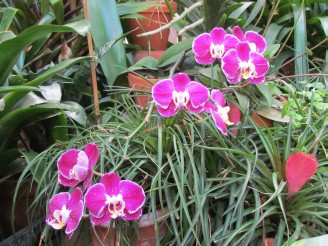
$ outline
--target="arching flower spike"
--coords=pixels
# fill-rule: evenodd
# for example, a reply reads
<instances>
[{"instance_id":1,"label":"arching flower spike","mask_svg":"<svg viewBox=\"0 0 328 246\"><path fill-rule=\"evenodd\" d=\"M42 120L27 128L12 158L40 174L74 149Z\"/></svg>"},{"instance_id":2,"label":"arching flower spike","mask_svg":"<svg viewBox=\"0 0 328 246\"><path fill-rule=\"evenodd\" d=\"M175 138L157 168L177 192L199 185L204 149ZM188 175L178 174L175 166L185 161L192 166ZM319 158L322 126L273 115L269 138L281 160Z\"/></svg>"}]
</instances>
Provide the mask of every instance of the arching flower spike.
<instances>
[{"instance_id":1,"label":"arching flower spike","mask_svg":"<svg viewBox=\"0 0 328 246\"><path fill-rule=\"evenodd\" d=\"M58 172L58 179L59 183L65 186L73 187L83 181L83 186L85 191L91 185L92 173L92 168L96 163L98 159L99 155L99 151L97 145L90 143L85 147L84 151L76 149L71 149L61 155L57 162Z\"/></svg>"},{"instance_id":2,"label":"arching flower spike","mask_svg":"<svg viewBox=\"0 0 328 246\"><path fill-rule=\"evenodd\" d=\"M85 206L89 209L91 222L96 225L102 224L119 217L125 220L135 220L140 218L142 214L142 207L145 201L145 194L141 186L131 181L127 180L121 181L120 177L114 173L106 173L101 179L100 183L94 185L89 188L85 196Z\"/></svg>"},{"instance_id":3,"label":"arching flower spike","mask_svg":"<svg viewBox=\"0 0 328 246\"><path fill-rule=\"evenodd\" d=\"M200 35L195 38L192 45L192 49L195 54L195 59L197 63L205 65L212 64L216 59L221 60L228 50L235 48L239 41L234 35L226 34L226 31L222 28L215 28L209 33L204 33Z\"/></svg>"},{"instance_id":4,"label":"arching flower spike","mask_svg":"<svg viewBox=\"0 0 328 246\"><path fill-rule=\"evenodd\" d=\"M79 188L75 188L71 194L67 192L60 193L55 195L49 202L49 214L46 219L47 224L53 228L58 230L66 227L65 232L70 238L78 226L83 214L84 205L82 200L83 198L82 192Z\"/></svg>"},{"instance_id":5,"label":"arching flower spike","mask_svg":"<svg viewBox=\"0 0 328 246\"><path fill-rule=\"evenodd\" d=\"M245 79L254 84L259 84L265 82L265 75L269 68L269 63L267 59L262 55L256 52L251 51L250 45L246 42L240 42L236 47L236 49L233 49L227 52L227 54L223 57L222 62L222 69L227 79L230 83L235 84L239 82L243 79Z\"/></svg>"},{"instance_id":6,"label":"arching flower spike","mask_svg":"<svg viewBox=\"0 0 328 246\"><path fill-rule=\"evenodd\" d=\"M267 45L266 41L263 36L254 31L247 31L244 35L242 30L239 26L235 26L233 29L232 34L242 42L246 42L250 45L251 51L260 53L263 54L267 47Z\"/></svg>"},{"instance_id":7,"label":"arching flower spike","mask_svg":"<svg viewBox=\"0 0 328 246\"><path fill-rule=\"evenodd\" d=\"M212 90L211 94L211 98L215 105L210 102L207 102L205 106L205 111L211 114L216 126L222 133L222 134L227 135L227 125L234 125L232 124L234 123L230 122L228 114L230 110L230 106L226 106L226 100L223 94L220 90Z\"/></svg>"},{"instance_id":8,"label":"arching flower spike","mask_svg":"<svg viewBox=\"0 0 328 246\"><path fill-rule=\"evenodd\" d=\"M172 79L168 79L162 80L158 82L153 86L152 91L152 95L154 100L158 106L158 111L162 116L166 117L170 117L176 114L180 109L184 110L188 110L192 111L196 113L200 113L203 109L203 107L209 96L209 90L205 86L200 83L191 80L186 74L182 73L178 73L173 76Z\"/></svg>"},{"instance_id":9,"label":"arching flower spike","mask_svg":"<svg viewBox=\"0 0 328 246\"><path fill-rule=\"evenodd\" d=\"M318 167L318 162L316 158L311 154L305 154L301 152L297 152L294 154L290 155L287 161L286 166L286 175L288 190L288 198L290 198L294 195L292 193L298 192L303 186L311 177L313 175L314 175Z\"/></svg>"}]
</instances>

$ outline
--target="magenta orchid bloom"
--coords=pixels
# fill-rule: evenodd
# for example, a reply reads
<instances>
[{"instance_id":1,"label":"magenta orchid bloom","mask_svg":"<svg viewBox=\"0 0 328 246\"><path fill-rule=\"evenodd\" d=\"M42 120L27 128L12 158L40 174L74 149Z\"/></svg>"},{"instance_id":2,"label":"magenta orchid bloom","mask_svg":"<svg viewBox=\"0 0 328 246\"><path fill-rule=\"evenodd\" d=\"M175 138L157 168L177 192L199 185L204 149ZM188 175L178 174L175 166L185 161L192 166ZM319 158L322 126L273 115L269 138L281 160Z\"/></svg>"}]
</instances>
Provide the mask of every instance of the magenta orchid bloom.
<instances>
[{"instance_id":1,"label":"magenta orchid bloom","mask_svg":"<svg viewBox=\"0 0 328 246\"><path fill-rule=\"evenodd\" d=\"M99 151L97 145L91 143L86 146L84 151L75 149L71 149L61 155L57 162L58 171L58 179L59 183L65 186L73 187L83 181L83 186L85 191L91 185L92 175L92 168L96 163L98 159L99 155Z\"/></svg>"},{"instance_id":2,"label":"magenta orchid bloom","mask_svg":"<svg viewBox=\"0 0 328 246\"><path fill-rule=\"evenodd\" d=\"M226 31L222 28L215 28L209 33L204 33L200 35L195 38L192 45L192 49L195 54L195 59L197 63L205 65L212 64L216 59L221 60L222 58L228 50L235 48L239 41L235 36L226 33Z\"/></svg>"},{"instance_id":3,"label":"magenta orchid bloom","mask_svg":"<svg viewBox=\"0 0 328 246\"><path fill-rule=\"evenodd\" d=\"M140 218L142 214L142 207L145 201L145 194L141 186L131 181L127 180L121 181L120 177L114 173L107 173L101 178L101 182L90 187L85 195L85 206L89 209L91 222L96 225L102 224L119 217L125 220L135 220Z\"/></svg>"},{"instance_id":4,"label":"magenta orchid bloom","mask_svg":"<svg viewBox=\"0 0 328 246\"><path fill-rule=\"evenodd\" d=\"M212 90L211 94L211 98L215 105L210 102L207 102L205 106L205 111L211 114L216 126L224 135L228 135L227 132L227 126L225 125L234 125L232 124L234 123L230 122L228 114L230 110L230 106L226 106L226 100L223 94L220 90Z\"/></svg>"},{"instance_id":5,"label":"magenta orchid bloom","mask_svg":"<svg viewBox=\"0 0 328 246\"><path fill-rule=\"evenodd\" d=\"M287 161L286 166L286 175L288 190L288 198L291 198L293 194L292 193L298 192L306 182L310 179L312 175L314 175L318 167L318 162L316 158L311 154L305 154L301 152L297 152L294 154L290 155Z\"/></svg>"},{"instance_id":6,"label":"magenta orchid bloom","mask_svg":"<svg viewBox=\"0 0 328 246\"><path fill-rule=\"evenodd\" d=\"M46 219L47 224L53 228L58 230L63 228L66 226L65 232L70 238L73 234L75 230L78 226L83 214L83 210L84 208L82 191L78 188L75 188L71 194L67 192L63 192L55 195L49 202L49 214Z\"/></svg>"},{"instance_id":7,"label":"magenta orchid bloom","mask_svg":"<svg viewBox=\"0 0 328 246\"><path fill-rule=\"evenodd\" d=\"M165 79L160 81L153 86L152 91L152 95L154 100L158 106L158 111L162 116L166 117L170 117L176 114L181 109L185 110L189 110L196 113L200 113L203 109L205 104L208 99L209 95L209 90L205 86L198 82L192 81L190 79L186 74L182 73L178 73L173 76L172 79Z\"/></svg>"},{"instance_id":8,"label":"magenta orchid bloom","mask_svg":"<svg viewBox=\"0 0 328 246\"><path fill-rule=\"evenodd\" d=\"M266 41L263 36L254 31L247 31L244 35L242 30L239 26L235 26L233 29L232 34L242 42L247 42L249 45L251 49L251 51L263 54L267 47L267 45Z\"/></svg>"},{"instance_id":9,"label":"magenta orchid bloom","mask_svg":"<svg viewBox=\"0 0 328 246\"><path fill-rule=\"evenodd\" d=\"M240 42L236 47L236 49L229 50L222 60L222 69L227 79L230 83L235 84L239 82L243 79L247 79L250 83L259 84L265 82L265 75L269 68L269 63L267 59L262 55L256 52L251 51L250 45L246 42Z\"/></svg>"}]
</instances>

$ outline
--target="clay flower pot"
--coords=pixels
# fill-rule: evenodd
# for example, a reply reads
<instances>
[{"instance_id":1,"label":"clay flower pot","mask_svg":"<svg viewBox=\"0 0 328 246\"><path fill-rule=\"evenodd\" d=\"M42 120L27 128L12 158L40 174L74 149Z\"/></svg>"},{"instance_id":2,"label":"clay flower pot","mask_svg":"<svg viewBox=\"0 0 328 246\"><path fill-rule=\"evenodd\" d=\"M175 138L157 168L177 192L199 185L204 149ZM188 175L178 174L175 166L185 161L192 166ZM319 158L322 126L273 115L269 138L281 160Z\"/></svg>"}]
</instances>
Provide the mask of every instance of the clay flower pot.
<instances>
[{"instance_id":1,"label":"clay flower pot","mask_svg":"<svg viewBox=\"0 0 328 246\"><path fill-rule=\"evenodd\" d=\"M128 73L128 80L130 88L134 90L134 99L137 105L138 105L143 108L147 106L150 101L152 100L151 96L146 94L147 92L150 93L154 82L155 83L160 79L148 79L149 81L143 78L134 74L130 73ZM153 82L151 83L148 81Z\"/></svg>"},{"instance_id":2,"label":"clay flower pot","mask_svg":"<svg viewBox=\"0 0 328 246\"><path fill-rule=\"evenodd\" d=\"M148 49L149 45L151 50L166 50L167 46L170 29L166 29L156 34L145 37L138 37L138 35L146 32L155 30L168 23L173 19L165 3L161 3L163 4L159 6L153 6L145 10L138 13L145 18L131 19L133 18L127 19L127 24L130 30L138 29L131 33L130 37L133 43L141 46ZM170 2L173 11L176 12L177 8L177 4L174 2ZM147 43L149 39L149 44Z\"/></svg>"},{"instance_id":3,"label":"clay flower pot","mask_svg":"<svg viewBox=\"0 0 328 246\"><path fill-rule=\"evenodd\" d=\"M154 220L152 214L143 214L140 219L138 229L139 227L139 236L133 243L134 246L152 245L156 245L156 236ZM105 224L101 225L90 229L91 231L93 246L101 246L106 245L115 246L115 227L110 227L110 222ZM162 237L164 236L168 228L166 222L165 224L166 217L164 217L168 212L167 208L156 211L157 216L158 230L159 236Z\"/></svg>"}]
</instances>

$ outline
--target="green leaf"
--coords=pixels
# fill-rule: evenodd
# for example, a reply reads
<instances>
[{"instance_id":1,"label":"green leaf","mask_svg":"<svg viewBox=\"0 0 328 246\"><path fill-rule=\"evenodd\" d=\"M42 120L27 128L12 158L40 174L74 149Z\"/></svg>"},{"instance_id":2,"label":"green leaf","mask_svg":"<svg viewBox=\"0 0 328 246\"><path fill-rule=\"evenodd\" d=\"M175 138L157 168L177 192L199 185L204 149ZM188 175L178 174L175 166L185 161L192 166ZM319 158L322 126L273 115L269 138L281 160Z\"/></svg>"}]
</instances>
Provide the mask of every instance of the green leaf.
<instances>
[{"instance_id":1,"label":"green leaf","mask_svg":"<svg viewBox=\"0 0 328 246\"><path fill-rule=\"evenodd\" d=\"M271 107L272 103L272 95L270 90L267 84L256 84L256 86L257 88L264 97L266 100L269 107Z\"/></svg>"},{"instance_id":2,"label":"green leaf","mask_svg":"<svg viewBox=\"0 0 328 246\"><path fill-rule=\"evenodd\" d=\"M3 86L14 65L15 65L22 51L24 51L27 47L40 38L45 37L51 33L56 32L71 32L75 31L73 28L65 26L47 25L43 25L41 26L33 26L27 29L15 37L9 40L5 41L0 44L0 86Z\"/></svg>"},{"instance_id":3,"label":"green leaf","mask_svg":"<svg viewBox=\"0 0 328 246\"><path fill-rule=\"evenodd\" d=\"M37 152L31 151L20 151L20 152L24 157L29 166L29 170L32 172L32 176L35 181L39 184L41 183L43 175L45 171L47 166L46 163L42 162L36 162L35 160L39 154ZM45 182L45 180L42 181Z\"/></svg>"},{"instance_id":4,"label":"green leaf","mask_svg":"<svg viewBox=\"0 0 328 246\"><path fill-rule=\"evenodd\" d=\"M57 104L52 104L52 107L44 107L47 105L39 105L32 107L24 108L13 111L9 113L4 117L0 119L0 139L2 140L0 144L0 152L4 150L10 142L9 140L12 136L23 123L25 121L34 117L43 115L43 118L50 118L60 113L62 109L59 109Z\"/></svg>"},{"instance_id":5,"label":"green leaf","mask_svg":"<svg viewBox=\"0 0 328 246\"><path fill-rule=\"evenodd\" d=\"M0 32L0 44L4 41L11 39L15 37L14 33L10 31L3 31L5 32Z\"/></svg>"},{"instance_id":6,"label":"green leaf","mask_svg":"<svg viewBox=\"0 0 328 246\"><path fill-rule=\"evenodd\" d=\"M266 2L266 0L260 0L256 1L254 6L253 7L251 12L247 19L246 23L243 26L243 28L247 27L256 17L265 6Z\"/></svg>"},{"instance_id":7,"label":"green leaf","mask_svg":"<svg viewBox=\"0 0 328 246\"><path fill-rule=\"evenodd\" d=\"M294 35L294 46L295 50L294 52L294 56L298 56L304 53L306 53L307 41L307 32L306 21L305 6L300 3L296 3L298 4L292 4L293 11L294 17L295 28ZM304 74L308 74L309 72L308 56L306 55L302 55L302 56L296 59L295 62L295 74L297 75ZM307 77L297 77L296 80L298 81L307 80Z\"/></svg>"},{"instance_id":8,"label":"green leaf","mask_svg":"<svg viewBox=\"0 0 328 246\"><path fill-rule=\"evenodd\" d=\"M25 92L36 91L40 91L40 89L33 86L7 86L3 87L0 87L0 94L3 93L15 92L19 92L23 91Z\"/></svg>"},{"instance_id":9,"label":"green leaf","mask_svg":"<svg viewBox=\"0 0 328 246\"><path fill-rule=\"evenodd\" d=\"M283 117L281 116L281 112L277 110L270 107L263 107L258 110L255 110L255 111L257 114L274 121L279 122L284 122L286 123L290 121L290 117L288 116Z\"/></svg>"},{"instance_id":10,"label":"green leaf","mask_svg":"<svg viewBox=\"0 0 328 246\"><path fill-rule=\"evenodd\" d=\"M328 233L327 235L323 235L318 237L316 237L305 239L299 240L291 244L291 246L314 246L312 245L319 246L325 246L327 245L328 237Z\"/></svg>"},{"instance_id":11,"label":"green leaf","mask_svg":"<svg viewBox=\"0 0 328 246\"><path fill-rule=\"evenodd\" d=\"M95 48L98 48L122 35L123 32L117 9L116 2L115 0L100 0L96 1L88 1L88 10L90 18L90 22L92 35L95 46ZM112 86L117 76L125 70L127 66L126 63L126 59L125 48L123 40L118 40L116 44L112 46L110 50L105 54L100 63L101 65L107 80L108 86Z\"/></svg>"},{"instance_id":12,"label":"green leaf","mask_svg":"<svg viewBox=\"0 0 328 246\"><path fill-rule=\"evenodd\" d=\"M24 166L21 161L14 161L21 156L17 149L10 149L3 152L0 152L0 158L1 162L0 169L0 180L3 178L12 176L13 175L22 171L24 167ZM1 184L1 180L0 182Z\"/></svg>"},{"instance_id":13,"label":"green leaf","mask_svg":"<svg viewBox=\"0 0 328 246\"><path fill-rule=\"evenodd\" d=\"M56 20L59 25L63 25L64 23L64 7L63 0L50 0L50 4L53 10L56 17Z\"/></svg>"},{"instance_id":14,"label":"green leaf","mask_svg":"<svg viewBox=\"0 0 328 246\"><path fill-rule=\"evenodd\" d=\"M9 28L17 11L18 11L17 9L8 7L3 9L3 13L2 18L0 24L0 31L7 31Z\"/></svg>"},{"instance_id":15,"label":"green leaf","mask_svg":"<svg viewBox=\"0 0 328 246\"><path fill-rule=\"evenodd\" d=\"M273 23L271 24L270 24L265 34L265 38L268 46L272 45L276 42L278 34L279 34L282 28L282 26L280 26L274 23Z\"/></svg>"},{"instance_id":16,"label":"green leaf","mask_svg":"<svg viewBox=\"0 0 328 246\"><path fill-rule=\"evenodd\" d=\"M175 44L166 50L164 54L161 57L158 62L158 67L163 67L173 63L177 61L177 60L183 52L187 52L186 51L191 49L193 40L195 38L190 38L186 40L184 40Z\"/></svg>"},{"instance_id":17,"label":"green leaf","mask_svg":"<svg viewBox=\"0 0 328 246\"><path fill-rule=\"evenodd\" d=\"M70 118L71 118L80 124L81 126L86 127L87 117L87 116L83 107L77 103L75 102L65 102L61 104L61 105L64 110L64 106L68 106L67 110L64 111L66 115Z\"/></svg>"},{"instance_id":18,"label":"green leaf","mask_svg":"<svg viewBox=\"0 0 328 246\"><path fill-rule=\"evenodd\" d=\"M251 6L252 3L253 5L253 2L244 2L242 3L243 5L234 11L229 15L229 18L236 19L237 19L241 16L239 15L242 15L244 11L246 11L247 8Z\"/></svg>"},{"instance_id":19,"label":"green leaf","mask_svg":"<svg viewBox=\"0 0 328 246\"><path fill-rule=\"evenodd\" d=\"M265 49L264 56L265 56L269 59L272 59L276 53L279 49L280 48L280 44L272 44L274 45L269 45L266 50Z\"/></svg>"},{"instance_id":20,"label":"green leaf","mask_svg":"<svg viewBox=\"0 0 328 246\"><path fill-rule=\"evenodd\" d=\"M81 58L76 58L64 61L55 65L47 70L43 73L33 80L24 84L24 86L38 86L40 85L59 72L75 64L80 63L85 61L89 61L92 59L89 57L79 57ZM0 119L9 112L10 112L12 108L21 98L25 96L28 92L24 92L20 91L21 92L12 92L8 94L3 98L6 106L2 112L0 112Z\"/></svg>"}]
</instances>

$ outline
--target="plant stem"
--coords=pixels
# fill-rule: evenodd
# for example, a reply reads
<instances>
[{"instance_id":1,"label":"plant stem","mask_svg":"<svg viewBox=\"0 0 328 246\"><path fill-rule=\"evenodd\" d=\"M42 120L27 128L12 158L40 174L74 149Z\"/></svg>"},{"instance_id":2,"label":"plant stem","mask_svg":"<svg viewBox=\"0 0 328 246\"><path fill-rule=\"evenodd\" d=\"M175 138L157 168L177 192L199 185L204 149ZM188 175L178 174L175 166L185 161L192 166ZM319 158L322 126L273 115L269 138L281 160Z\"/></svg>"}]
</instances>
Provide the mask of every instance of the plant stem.
<instances>
[{"instance_id":1,"label":"plant stem","mask_svg":"<svg viewBox=\"0 0 328 246\"><path fill-rule=\"evenodd\" d=\"M168 23L155 30L144 33L137 35L138 37L142 37L152 35L162 31L172 26L172 25L180 20L181 20L194 9L203 5L203 3L204 2L200 1L192 5L188 8L179 16L175 17Z\"/></svg>"},{"instance_id":2,"label":"plant stem","mask_svg":"<svg viewBox=\"0 0 328 246\"><path fill-rule=\"evenodd\" d=\"M100 122L100 114L99 105L98 92L96 76L96 70L94 61L90 63L91 74L92 86L93 92L93 96L95 111L96 121L99 126ZM87 35L87 40L89 52L89 55L93 57L94 56L94 52L91 34L90 30ZM83 7L85 18L88 22L89 20L87 5L87 0L83 0Z\"/></svg>"},{"instance_id":3,"label":"plant stem","mask_svg":"<svg viewBox=\"0 0 328 246\"><path fill-rule=\"evenodd\" d=\"M291 78L306 76L319 76L317 77L321 76L325 77L328 76L328 74L325 74L316 73L312 74L303 74L293 75L285 76L277 77L266 79L266 81L273 81L278 79Z\"/></svg>"}]
</instances>

